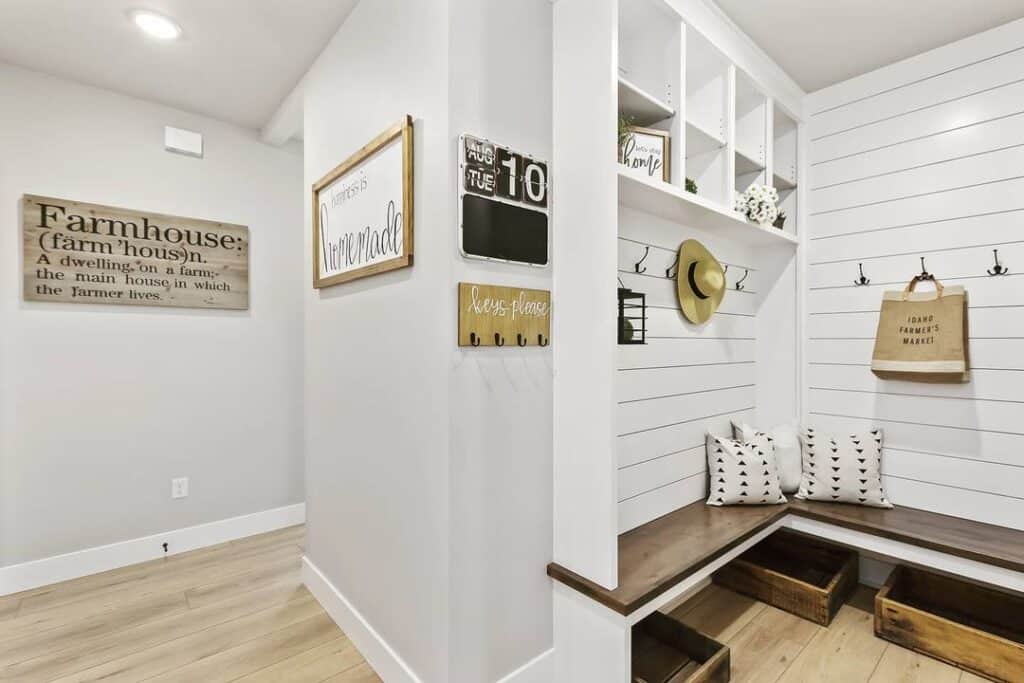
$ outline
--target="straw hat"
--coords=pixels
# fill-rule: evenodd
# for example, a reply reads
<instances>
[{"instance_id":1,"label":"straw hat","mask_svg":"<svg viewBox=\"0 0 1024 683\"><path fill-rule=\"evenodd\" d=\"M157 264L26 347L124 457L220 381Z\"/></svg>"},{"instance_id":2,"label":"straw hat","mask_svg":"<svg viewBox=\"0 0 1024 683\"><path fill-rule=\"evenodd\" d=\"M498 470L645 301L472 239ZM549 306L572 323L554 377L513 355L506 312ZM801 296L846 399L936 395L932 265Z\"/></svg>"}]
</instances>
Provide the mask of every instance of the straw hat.
<instances>
[{"instance_id":1,"label":"straw hat","mask_svg":"<svg viewBox=\"0 0 1024 683\"><path fill-rule=\"evenodd\" d=\"M680 307L687 319L696 324L705 323L718 308L724 296L726 285L725 274L721 265L709 251L697 240L687 240L681 244L679 251L679 265L677 273L677 288Z\"/></svg>"}]
</instances>

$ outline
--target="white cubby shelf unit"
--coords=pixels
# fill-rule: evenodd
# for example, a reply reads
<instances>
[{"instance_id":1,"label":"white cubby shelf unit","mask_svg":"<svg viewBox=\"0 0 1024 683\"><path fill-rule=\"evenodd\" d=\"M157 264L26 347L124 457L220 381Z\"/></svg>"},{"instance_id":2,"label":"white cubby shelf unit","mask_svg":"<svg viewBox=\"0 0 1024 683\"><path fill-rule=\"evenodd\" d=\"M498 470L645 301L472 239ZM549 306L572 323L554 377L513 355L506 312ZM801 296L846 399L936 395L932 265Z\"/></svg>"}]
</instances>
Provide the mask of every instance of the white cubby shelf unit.
<instances>
[{"instance_id":1,"label":"white cubby shelf unit","mask_svg":"<svg viewBox=\"0 0 1024 683\"><path fill-rule=\"evenodd\" d=\"M554 407L554 562L610 589L618 583L618 534L706 496L703 432L725 430L731 417L772 425L793 420L800 414L799 269L801 207L797 177L803 91L728 20L704 0L558 0L554 5L553 173L559 194L552 235L554 292L559 314L553 317ZM727 266L727 294L719 314L700 327L686 321L676 303L673 261L682 241L693 238L701 241ZM616 129L623 114L635 125L667 131L670 141L670 179L618 164ZM621 285L648 294L648 343L620 347L616 342L617 288ZM788 218L783 229L750 223L733 209L736 194L756 183L776 186ZM696 194L685 190L687 177L697 184Z\"/></svg>"}]
</instances>

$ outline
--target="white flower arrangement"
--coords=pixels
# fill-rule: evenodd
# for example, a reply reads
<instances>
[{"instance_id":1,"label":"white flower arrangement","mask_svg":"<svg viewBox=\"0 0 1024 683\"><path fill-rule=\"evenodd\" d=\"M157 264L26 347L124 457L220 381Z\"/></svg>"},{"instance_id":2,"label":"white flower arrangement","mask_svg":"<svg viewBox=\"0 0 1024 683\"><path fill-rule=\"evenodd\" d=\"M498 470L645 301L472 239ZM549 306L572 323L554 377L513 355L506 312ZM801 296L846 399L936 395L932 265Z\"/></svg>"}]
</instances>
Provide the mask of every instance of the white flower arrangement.
<instances>
[{"instance_id":1,"label":"white flower arrangement","mask_svg":"<svg viewBox=\"0 0 1024 683\"><path fill-rule=\"evenodd\" d=\"M735 202L735 211L743 215L750 221L763 225L770 225L774 223L779 213L777 205L779 198L777 190L773 187L753 184L743 194L737 194Z\"/></svg>"}]
</instances>

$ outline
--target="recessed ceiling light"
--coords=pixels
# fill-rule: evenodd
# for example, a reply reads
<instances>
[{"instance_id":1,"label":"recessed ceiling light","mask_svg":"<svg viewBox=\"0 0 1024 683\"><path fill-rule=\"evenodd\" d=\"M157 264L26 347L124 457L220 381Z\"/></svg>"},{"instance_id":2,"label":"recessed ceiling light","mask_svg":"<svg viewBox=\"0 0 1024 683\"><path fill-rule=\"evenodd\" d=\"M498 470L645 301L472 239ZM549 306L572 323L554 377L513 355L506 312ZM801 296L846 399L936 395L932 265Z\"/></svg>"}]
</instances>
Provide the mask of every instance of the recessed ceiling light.
<instances>
[{"instance_id":1,"label":"recessed ceiling light","mask_svg":"<svg viewBox=\"0 0 1024 683\"><path fill-rule=\"evenodd\" d=\"M137 27L149 36L161 40L175 40L182 34L182 29L175 21L161 14L147 10L137 10L130 12L130 17Z\"/></svg>"}]
</instances>

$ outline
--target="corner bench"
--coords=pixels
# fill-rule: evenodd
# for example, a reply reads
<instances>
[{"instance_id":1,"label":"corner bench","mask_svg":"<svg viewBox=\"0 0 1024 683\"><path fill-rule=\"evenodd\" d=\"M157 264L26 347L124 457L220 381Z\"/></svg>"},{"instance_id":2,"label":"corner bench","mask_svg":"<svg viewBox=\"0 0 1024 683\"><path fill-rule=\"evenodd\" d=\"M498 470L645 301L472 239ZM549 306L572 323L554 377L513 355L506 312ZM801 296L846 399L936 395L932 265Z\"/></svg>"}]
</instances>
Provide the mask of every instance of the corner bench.
<instances>
[{"instance_id":1,"label":"corner bench","mask_svg":"<svg viewBox=\"0 0 1024 683\"><path fill-rule=\"evenodd\" d=\"M555 563L548 564L547 575L626 617L643 610L645 616L685 591L671 591L693 577L703 580L721 565L778 528L786 527L872 552L922 564L1019 591L1024 590L1024 532L902 506L889 510L834 503L796 501L779 506L711 507L700 500L618 536L618 587L609 590ZM670 591L674 594L662 602L656 599ZM661 603L649 609L642 609L654 601ZM936 562L938 555L948 556L946 561Z\"/></svg>"},{"instance_id":2,"label":"corner bench","mask_svg":"<svg viewBox=\"0 0 1024 683\"><path fill-rule=\"evenodd\" d=\"M631 635L633 626L661 607L686 598L703 588L716 570L779 529L788 528L872 554L1024 593L1024 532L907 507L888 510L841 504L795 501L784 505L717 508L698 501L618 536L618 585L613 589L606 588L556 563L548 564L547 573L554 580L555 658L557 680L618 683L630 681Z\"/></svg>"}]
</instances>

